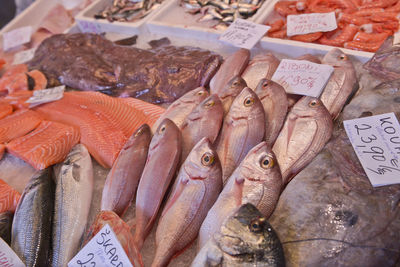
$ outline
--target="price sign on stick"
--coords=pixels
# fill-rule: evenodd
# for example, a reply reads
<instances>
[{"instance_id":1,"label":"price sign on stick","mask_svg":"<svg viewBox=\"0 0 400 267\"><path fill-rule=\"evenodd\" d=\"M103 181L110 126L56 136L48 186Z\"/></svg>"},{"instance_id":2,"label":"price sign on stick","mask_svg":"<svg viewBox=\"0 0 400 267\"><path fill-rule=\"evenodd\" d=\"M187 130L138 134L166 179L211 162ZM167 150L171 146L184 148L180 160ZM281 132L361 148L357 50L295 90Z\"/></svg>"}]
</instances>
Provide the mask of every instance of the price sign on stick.
<instances>
[{"instance_id":1,"label":"price sign on stick","mask_svg":"<svg viewBox=\"0 0 400 267\"><path fill-rule=\"evenodd\" d=\"M379 115L344 121L343 123L347 134L358 157L371 183L374 187L400 183L400 125L393 112Z\"/></svg>"},{"instance_id":2,"label":"price sign on stick","mask_svg":"<svg viewBox=\"0 0 400 267\"><path fill-rule=\"evenodd\" d=\"M7 32L3 34L3 50L6 51L14 47L30 42L31 38L32 31L32 27L31 26L27 26L25 27L17 28L17 29Z\"/></svg>"},{"instance_id":3,"label":"price sign on stick","mask_svg":"<svg viewBox=\"0 0 400 267\"><path fill-rule=\"evenodd\" d=\"M334 11L329 13L316 13L297 15L287 15L287 36L299 35L318 32L324 32L331 31L337 28L336 18Z\"/></svg>"}]
</instances>

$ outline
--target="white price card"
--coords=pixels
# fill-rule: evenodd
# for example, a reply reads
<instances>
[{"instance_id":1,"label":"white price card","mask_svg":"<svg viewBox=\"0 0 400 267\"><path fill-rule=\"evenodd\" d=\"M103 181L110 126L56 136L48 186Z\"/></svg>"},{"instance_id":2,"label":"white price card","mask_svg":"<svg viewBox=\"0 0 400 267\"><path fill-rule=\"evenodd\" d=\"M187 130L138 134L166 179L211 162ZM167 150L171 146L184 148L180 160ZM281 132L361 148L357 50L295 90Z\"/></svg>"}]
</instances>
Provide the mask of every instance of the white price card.
<instances>
[{"instance_id":1,"label":"white price card","mask_svg":"<svg viewBox=\"0 0 400 267\"><path fill-rule=\"evenodd\" d=\"M324 32L331 31L337 28L336 18L334 12L328 13L316 13L297 15L287 15L287 36L291 36L311 33L320 32Z\"/></svg>"},{"instance_id":2,"label":"white price card","mask_svg":"<svg viewBox=\"0 0 400 267\"><path fill-rule=\"evenodd\" d=\"M371 183L374 187L400 183L400 125L393 112L379 115L344 121L343 123L347 134L358 157Z\"/></svg>"},{"instance_id":3,"label":"white price card","mask_svg":"<svg viewBox=\"0 0 400 267\"><path fill-rule=\"evenodd\" d=\"M237 47L249 49L250 50L265 34L269 30L270 26L263 25L254 23L243 19L236 19L226 30L220 37L219 40L229 43Z\"/></svg>"},{"instance_id":4,"label":"white price card","mask_svg":"<svg viewBox=\"0 0 400 267\"><path fill-rule=\"evenodd\" d=\"M101 26L96 23L85 21L78 21L78 25L81 31L85 33L93 33L100 34L102 32L100 27Z\"/></svg>"},{"instance_id":5,"label":"white price card","mask_svg":"<svg viewBox=\"0 0 400 267\"><path fill-rule=\"evenodd\" d=\"M298 60L282 59L277 69L271 79L284 87L287 93L311 96L316 97L320 95L331 75L334 70L332 66L328 65L318 64L304 60Z\"/></svg>"},{"instance_id":6,"label":"white price card","mask_svg":"<svg viewBox=\"0 0 400 267\"><path fill-rule=\"evenodd\" d=\"M82 4L83 0L60 0L62 5L66 8L64 9L70 10L75 8Z\"/></svg>"},{"instance_id":7,"label":"white price card","mask_svg":"<svg viewBox=\"0 0 400 267\"><path fill-rule=\"evenodd\" d=\"M58 100L62 98L65 89L65 85L47 89L33 91L33 96L29 98L26 102L26 103L30 103L30 107L33 107L41 104L50 102Z\"/></svg>"},{"instance_id":8,"label":"white price card","mask_svg":"<svg viewBox=\"0 0 400 267\"><path fill-rule=\"evenodd\" d=\"M3 50L6 51L14 47L30 42L31 38L32 31L32 27L30 26L25 26L27 27L23 27L12 30L3 34Z\"/></svg>"},{"instance_id":9,"label":"white price card","mask_svg":"<svg viewBox=\"0 0 400 267\"><path fill-rule=\"evenodd\" d=\"M25 266L23 262L21 260L15 253L1 237L0 240L0 266L19 267L23 267Z\"/></svg>"},{"instance_id":10,"label":"white price card","mask_svg":"<svg viewBox=\"0 0 400 267\"><path fill-rule=\"evenodd\" d=\"M79 252L68 264L68 267L98 266L113 267L117 266L122 267L133 267L129 259L110 226L107 223Z\"/></svg>"},{"instance_id":11,"label":"white price card","mask_svg":"<svg viewBox=\"0 0 400 267\"><path fill-rule=\"evenodd\" d=\"M34 56L36 49L37 48L33 48L31 49L26 50L16 53L14 56L13 64L15 65L25 63L31 60Z\"/></svg>"}]
</instances>

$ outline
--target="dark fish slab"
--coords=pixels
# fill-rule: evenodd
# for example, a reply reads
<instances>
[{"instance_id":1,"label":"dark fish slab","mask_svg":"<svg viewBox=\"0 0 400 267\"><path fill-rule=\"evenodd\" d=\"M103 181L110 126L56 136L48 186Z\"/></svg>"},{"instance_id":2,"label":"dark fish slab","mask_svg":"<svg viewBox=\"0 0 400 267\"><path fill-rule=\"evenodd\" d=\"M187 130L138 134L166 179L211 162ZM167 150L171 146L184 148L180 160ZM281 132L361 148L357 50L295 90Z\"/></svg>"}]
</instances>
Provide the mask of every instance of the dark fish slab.
<instances>
[{"instance_id":1,"label":"dark fish slab","mask_svg":"<svg viewBox=\"0 0 400 267\"><path fill-rule=\"evenodd\" d=\"M163 46L157 48L146 50L133 47L119 46L99 35L77 33L79 34L64 34L54 35L42 42L35 53L35 57L31 61L29 67L35 69L40 69L47 77L51 86L61 83L78 90L98 91L115 96L130 96L154 103L170 103L187 92L197 87L206 85L219 67L222 57L215 53L195 47L187 47Z\"/></svg>"}]
</instances>

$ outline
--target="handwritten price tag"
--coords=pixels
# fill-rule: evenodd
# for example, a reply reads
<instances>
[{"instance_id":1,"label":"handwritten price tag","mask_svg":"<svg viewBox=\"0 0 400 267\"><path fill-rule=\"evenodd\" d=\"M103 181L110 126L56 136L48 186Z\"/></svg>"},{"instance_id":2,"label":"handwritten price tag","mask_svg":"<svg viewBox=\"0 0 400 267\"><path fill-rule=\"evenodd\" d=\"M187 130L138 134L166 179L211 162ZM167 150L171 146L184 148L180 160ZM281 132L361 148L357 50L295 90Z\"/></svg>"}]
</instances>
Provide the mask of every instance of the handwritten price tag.
<instances>
[{"instance_id":1,"label":"handwritten price tag","mask_svg":"<svg viewBox=\"0 0 400 267\"><path fill-rule=\"evenodd\" d=\"M328 13L316 13L297 15L287 15L287 35L290 36L310 33L331 31L337 28L336 18L334 12Z\"/></svg>"},{"instance_id":2,"label":"handwritten price tag","mask_svg":"<svg viewBox=\"0 0 400 267\"><path fill-rule=\"evenodd\" d=\"M92 22L84 21L78 21L78 25L81 31L81 32L86 33L93 33L100 34L102 32L101 29L100 25L97 24Z\"/></svg>"},{"instance_id":3,"label":"handwritten price tag","mask_svg":"<svg viewBox=\"0 0 400 267\"><path fill-rule=\"evenodd\" d=\"M14 65L19 64L21 64L30 61L34 56L34 54L36 50L36 48L32 48L32 49L25 50L17 53L14 55L14 59L13 63Z\"/></svg>"},{"instance_id":4,"label":"handwritten price tag","mask_svg":"<svg viewBox=\"0 0 400 267\"><path fill-rule=\"evenodd\" d=\"M31 38L32 31L32 27L31 26L28 26L19 28L16 29L3 34L3 50L5 51L17 46L30 42Z\"/></svg>"},{"instance_id":5,"label":"handwritten price tag","mask_svg":"<svg viewBox=\"0 0 400 267\"><path fill-rule=\"evenodd\" d=\"M379 115L351 120L343 121L346 132L359 159L371 183L374 187L400 183L400 125L393 112Z\"/></svg>"},{"instance_id":6,"label":"handwritten price tag","mask_svg":"<svg viewBox=\"0 0 400 267\"><path fill-rule=\"evenodd\" d=\"M106 224L86 245L68 264L68 267L101 266L115 266L124 267L128 266L133 267L124 250L115 235L110 226Z\"/></svg>"},{"instance_id":7,"label":"handwritten price tag","mask_svg":"<svg viewBox=\"0 0 400 267\"><path fill-rule=\"evenodd\" d=\"M250 49L263 37L268 30L269 30L270 26L263 25L254 23L243 19L236 19L227 29L220 37L219 40L229 43L237 47L243 48Z\"/></svg>"},{"instance_id":8,"label":"handwritten price tag","mask_svg":"<svg viewBox=\"0 0 400 267\"><path fill-rule=\"evenodd\" d=\"M65 87L63 84L62 86L60 86L48 89L38 90L33 92L33 96L29 98L26 102L31 104L30 107L33 107L41 104L50 102L58 100L62 98L64 93Z\"/></svg>"},{"instance_id":9,"label":"handwritten price tag","mask_svg":"<svg viewBox=\"0 0 400 267\"><path fill-rule=\"evenodd\" d=\"M25 265L15 253L1 237L0 240L0 266L17 267L24 267Z\"/></svg>"},{"instance_id":10,"label":"handwritten price tag","mask_svg":"<svg viewBox=\"0 0 400 267\"><path fill-rule=\"evenodd\" d=\"M272 77L272 80L278 83L284 87L287 93L312 96L315 97L319 97L327 82L334 69L332 66L320 64L313 63L305 60L298 60L282 59L276 71Z\"/></svg>"}]
</instances>

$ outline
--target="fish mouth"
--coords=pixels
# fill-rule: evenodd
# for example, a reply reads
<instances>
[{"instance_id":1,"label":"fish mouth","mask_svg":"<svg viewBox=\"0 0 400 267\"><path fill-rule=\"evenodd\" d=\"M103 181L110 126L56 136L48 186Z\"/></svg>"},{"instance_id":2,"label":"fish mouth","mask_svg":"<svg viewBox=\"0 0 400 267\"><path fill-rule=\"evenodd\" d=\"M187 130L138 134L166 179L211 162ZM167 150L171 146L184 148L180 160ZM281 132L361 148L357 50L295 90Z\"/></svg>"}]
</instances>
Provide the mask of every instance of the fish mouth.
<instances>
[{"instance_id":1,"label":"fish mouth","mask_svg":"<svg viewBox=\"0 0 400 267\"><path fill-rule=\"evenodd\" d=\"M232 117L233 120L247 120L248 118L249 117L241 116L239 117Z\"/></svg>"}]
</instances>

